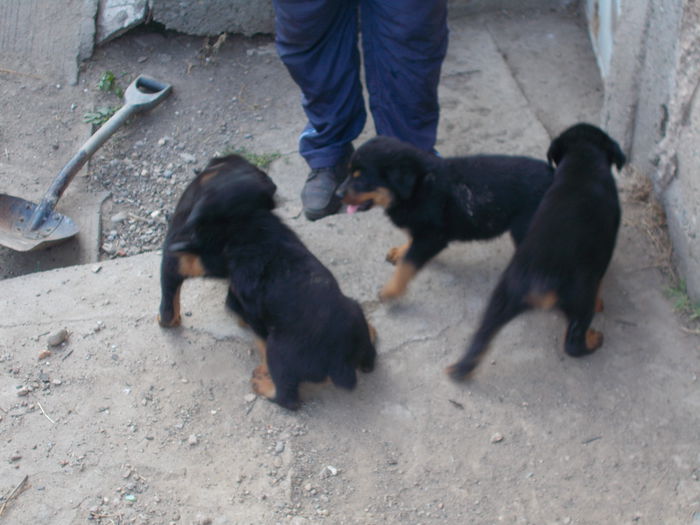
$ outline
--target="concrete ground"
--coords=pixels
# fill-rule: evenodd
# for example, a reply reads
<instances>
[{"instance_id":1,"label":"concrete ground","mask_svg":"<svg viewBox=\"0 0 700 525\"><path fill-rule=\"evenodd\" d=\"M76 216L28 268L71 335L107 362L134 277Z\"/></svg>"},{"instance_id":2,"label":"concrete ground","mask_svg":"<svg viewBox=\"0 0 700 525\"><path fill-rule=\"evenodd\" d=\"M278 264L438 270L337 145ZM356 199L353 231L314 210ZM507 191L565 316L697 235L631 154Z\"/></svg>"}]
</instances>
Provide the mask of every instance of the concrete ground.
<instances>
[{"instance_id":1,"label":"concrete ground","mask_svg":"<svg viewBox=\"0 0 700 525\"><path fill-rule=\"evenodd\" d=\"M514 250L506 237L491 242L453 244L419 273L405 298L389 306L376 301L376 292L392 272L383 255L405 239L378 210L308 222L299 215L298 197L306 169L293 151L301 119L297 94L283 67L268 55L269 39L250 42L254 64L246 73L278 87L280 96L258 111L262 120L238 123L232 114L227 134L249 129L259 150L283 153L269 168L280 192L280 214L337 277L345 293L359 300L379 334L377 369L349 393L328 387L308 387L302 410L293 414L250 394L249 377L257 363L252 341L224 309L225 284L215 280L190 280L183 289L184 326L163 331L155 321L159 297L158 252L28 274L0 281L0 435L4 461L0 462L0 519L10 523L292 523L577 523L700 524L700 346L664 294L668 285L658 268L666 260L651 232L658 219L632 169L619 176L624 216L617 249L603 287L605 309L593 322L606 335L603 347L589 358L574 360L562 354L563 318L555 313L532 313L516 319L502 331L475 377L461 386L450 382L442 372L465 348L490 292ZM567 12L452 18L450 47L441 85L442 118L438 148L445 155L483 152L528 154L542 159L552 136L579 119L596 122L602 96L595 64L582 23ZM221 128L187 112L196 98L208 98L228 109L231 94L207 88L215 70L184 68L171 58L146 62L151 74L170 79L178 93L156 117L173 130L190 127L190 138L214 152ZM125 142L142 138L148 148L164 135L131 128L103 152L101 163L125 156ZM132 44L127 35L96 55L84 75L100 70ZM30 198L52 179L49 170L25 186ZM46 354L49 335L67 329L69 339ZM168 46L182 41L164 39L157 44L154 58L175 55ZM46 87L35 93L37 109L50 91ZM0 264L16 257L1 251ZM369 126L359 141L373 135Z\"/></svg>"}]
</instances>

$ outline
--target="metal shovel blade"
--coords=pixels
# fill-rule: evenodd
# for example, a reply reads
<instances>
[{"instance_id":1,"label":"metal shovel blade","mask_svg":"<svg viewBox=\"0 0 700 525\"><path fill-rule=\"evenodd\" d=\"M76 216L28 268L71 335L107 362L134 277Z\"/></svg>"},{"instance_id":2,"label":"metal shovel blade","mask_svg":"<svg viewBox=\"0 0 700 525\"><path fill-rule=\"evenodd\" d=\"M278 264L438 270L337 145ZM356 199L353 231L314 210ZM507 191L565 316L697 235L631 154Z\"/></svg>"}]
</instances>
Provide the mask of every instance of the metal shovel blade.
<instances>
[{"instance_id":1,"label":"metal shovel blade","mask_svg":"<svg viewBox=\"0 0 700 525\"><path fill-rule=\"evenodd\" d=\"M77 234L79 230L77 226L70 218L55 211L51 212L38 229L31 231L27 230L27 225L36 211L37 205L24 199L5 194L0 194L0 244L17 251L29 251L34 249L43 248L56 244Z\"/></svg>"},{"instance_id":2,"label":"metal shovel blade","mask_svg":"<svg viewBox=\"0 0 700 525\"><path fill-rule=\"evenodd\" d=\"M141 75L128 86L124 95L124 105L96 132L87 141L69 161L55 178L39 204L6 194L0 194L0 244L18 251L28 251L58 243L77 234L79 229L70 218L53 210L57 202L77 173L93 154L133 114L151 109L159 104L171 91L171 85L160 82L147 76Z\"/></svg>"}]
</instances>

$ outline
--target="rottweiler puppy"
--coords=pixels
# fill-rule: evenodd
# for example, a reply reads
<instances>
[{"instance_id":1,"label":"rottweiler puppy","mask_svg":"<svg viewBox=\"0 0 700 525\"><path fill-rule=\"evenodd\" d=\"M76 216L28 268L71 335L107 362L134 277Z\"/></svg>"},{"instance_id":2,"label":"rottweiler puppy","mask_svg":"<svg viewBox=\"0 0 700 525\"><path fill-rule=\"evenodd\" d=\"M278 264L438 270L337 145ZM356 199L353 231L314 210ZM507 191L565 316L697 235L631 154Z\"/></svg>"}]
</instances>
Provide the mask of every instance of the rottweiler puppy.
<instances>
[{"instance_id":1,"label":"rottweiler puppy","mask_svg":"<svg viewBox=\"0 0 700 525\"><path fill-rule=\"evenodd\" d=\"M446 370L454 380L462 380L477 366L490 341L503 326L519 314L532 308L559 308L569 321L563 350L569 355L577 358L594 352L603 342L602 334L589 328L595 311L602 311L603 306L599 296L601 282L613 254L621 214L616 185L611 169L612 163L620 170L627 160L618 144L600 129L589 124L580 123L566 130L550 144L547 157L556 167L553 184L544 197L525 238L520 244L491 296L480 325L463 357Z\"/></svg>"},{"instance_id":2,"label":"rottweiler puppy","mask_svg":"<svg viewBox=\"0 0 700 525\"><path fill-rule=\"evenodd\" d=\"M194 257L179 257L171 252L170 246L181 239L183 228L192 211L200 200L204 197L205 189L212 185L217 186L241 178L255 177L260 180L268 195L272 198L276 191L276 186L269 176L238 155L230 155L225 157L213 158L186 188L177 204L164 241L161 265L161 300L158 319L159 324L164 327L175 327L181 323L180 308L180 290L185 279L189 277L205 276L224 278L228 276L227 269L220 256L207 254L206 268L200 264L199 259Z\"/></svg>"},{"instance_id":3,"label":"rottweiler puppy","mask_svg":"<svg viewBox=\"0 0 700 525\"><path fill-rule=\"evenodd\" d=\"M310 252L293 231L273 213L274 201L268 183L251 170L246 174L233 178L214 178L205 186L176 240L169 245L169 254L179 260L179 266L200 267L208 275L225 275L229 281L227 304L255 334L263 363L255 369L251 380L254 391L288 409L297 409L300 401L298 388L301 382L322 382L329 378L335 385L352 390L357 383L356 368L366 373L373 369L376 355L374 330L369 326L358 303L344 295L331 272Z\"/></svg>"},{"instance_id":4,"label":"rottweiler puppy","mask_svg":"<svg viewBox=\"0 0 700 525\"><path fill-rule=\"evenodd\" d=\"M409 241L402 246L393 248L387 253L387 260L397 265L395 272L380 292L380 299L385 300L396 298L404 293L409 282L422 267L452 241L487 240L509 231L516 246L522 241L543 195L552 183L553 170L546 162L524 156L482 155L444 158L425 152L395 138L380 136L370 140L357 149L351 158L350 179L338 190L351 213L355 208L368 209L375 205L381 206L395 225L408 231Z\"/></svg>"}]
</instances>

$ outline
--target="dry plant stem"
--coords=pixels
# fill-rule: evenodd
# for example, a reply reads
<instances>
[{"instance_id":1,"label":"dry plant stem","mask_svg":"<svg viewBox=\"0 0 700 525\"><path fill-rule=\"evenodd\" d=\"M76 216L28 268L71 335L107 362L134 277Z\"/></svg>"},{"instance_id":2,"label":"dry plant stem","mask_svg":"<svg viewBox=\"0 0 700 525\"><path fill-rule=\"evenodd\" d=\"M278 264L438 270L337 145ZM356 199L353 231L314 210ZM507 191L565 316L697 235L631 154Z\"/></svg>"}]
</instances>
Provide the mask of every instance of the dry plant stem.
<instances>
[{"instance_id":1,"label":"dry plant stem","mask_svg":"<svg viewBox=\"0 0 700 525\"><path fill-rule=\"evenodd\" d=\"M42 80L41 77L32 74L19 72L14 70L4 68L0 68L0 73L11 74L16 75L23 76L39 80Z\"/></svg>"},{"instance_id":2,"label":"dry plant stem","mask_svg":"<svg viewBox=\"0 0 700 525\"><path fill-rule=\"evenodd\" d=\"M0 507L0 517L4 513L10 502L15 498L23 491L28 480L28 475L25 475L21 482L16 486L6 498L5 502Z\"/></svg>"},{"instance_id":3,"label":"dry plant stem","mask_svg":"<svg viewBox=\"0 0 700 525\"><path fill-rule=\"evenodd\" d=\"M37 401L37 405L38 405L43 415L53 424L55 424L55 423L46 413L43 408L41 404Z\"/></svg>"}]
</instances>

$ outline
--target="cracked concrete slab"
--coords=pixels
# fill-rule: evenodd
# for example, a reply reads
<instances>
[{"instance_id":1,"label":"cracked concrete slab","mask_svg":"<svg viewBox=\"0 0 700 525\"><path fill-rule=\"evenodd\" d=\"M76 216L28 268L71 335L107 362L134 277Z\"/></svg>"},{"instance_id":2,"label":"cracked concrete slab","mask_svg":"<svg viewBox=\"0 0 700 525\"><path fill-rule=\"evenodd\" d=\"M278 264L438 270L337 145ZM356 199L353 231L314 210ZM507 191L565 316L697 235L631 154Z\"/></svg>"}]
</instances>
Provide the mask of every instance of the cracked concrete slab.
<instances>
[{"instance_id":1,"label":"cracked concrete slab","mask_svg":"<svg viewBox=\"0 0 700 525\"><path fill-rule=\"evenodd\" d=\"M94 42L94 20L97 10L97 0L67 0L63 2L56 2L49 0L6 0L0 3L0 67L43 78L49 78L59 83L76 84L78 77L80 60L87 58L91 55Z\"/></svg>"}]
</instances>

